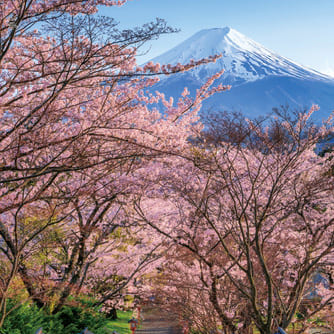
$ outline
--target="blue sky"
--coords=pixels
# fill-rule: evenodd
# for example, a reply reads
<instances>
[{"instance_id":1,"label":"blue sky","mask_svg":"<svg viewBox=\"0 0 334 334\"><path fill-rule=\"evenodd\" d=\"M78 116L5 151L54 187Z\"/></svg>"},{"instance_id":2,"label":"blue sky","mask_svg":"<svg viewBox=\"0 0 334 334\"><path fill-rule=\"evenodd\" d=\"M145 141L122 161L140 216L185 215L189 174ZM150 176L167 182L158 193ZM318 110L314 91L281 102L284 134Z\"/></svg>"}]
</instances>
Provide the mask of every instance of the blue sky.
<instances>
[{"instance_id":1,"label":"blue sky","mask_svg":"<svg viewBox=\"0 0 334 334\"><path fill-rule=\"evenodd\" d=\"M230 26L268 48L303 65L334 75L334 0L204 0L131 0L122 7L101 8L100 14L116 18L120 23L121 27L128 28L143 24L158 17L165 19L173 27L181 29L180 33L163 36L157 41L150 42L146 47L147 54L139 58L137 62L141 63L160 54L181 42L201 29Z\"/></svg>"}]
</instances>

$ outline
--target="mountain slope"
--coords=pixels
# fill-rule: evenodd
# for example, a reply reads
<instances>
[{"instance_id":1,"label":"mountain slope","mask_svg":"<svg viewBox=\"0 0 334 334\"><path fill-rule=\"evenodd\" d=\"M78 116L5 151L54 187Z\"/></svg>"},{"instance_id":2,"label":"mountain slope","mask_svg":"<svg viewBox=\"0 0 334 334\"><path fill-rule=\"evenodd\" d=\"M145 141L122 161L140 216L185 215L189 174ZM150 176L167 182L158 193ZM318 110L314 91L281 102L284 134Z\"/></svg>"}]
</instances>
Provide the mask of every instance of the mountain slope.
<instances>
[{"instance_id":1,"label":"mountain slope","mask_svg":"<svg viewBox=\"0 0 334 334\"><path fill-rule=\"evenodd\" d=\"M225 74L219 79L217 83L232 84L232 90L219 94L206 101L202 113L213 109L217 110L234 110L241 111L249 117L253 117L270 113L273 107L284 105L301 109L315 103L319 104L321 108L321 118L327 116L334 107L334 79L316 71L302 66L288 59L278 55L233 29L227 27L210 29L200 31L174 48L151 60L163 64L187 63L192 59L197 60L215 54L223 54L222 58L215 63L203 65L191 71L168 77L162 77L160 83L153 87L171 96L177 97L186 85L193 94L205 81L208 77L225 68Z\"/></svg>"}]
</instances>

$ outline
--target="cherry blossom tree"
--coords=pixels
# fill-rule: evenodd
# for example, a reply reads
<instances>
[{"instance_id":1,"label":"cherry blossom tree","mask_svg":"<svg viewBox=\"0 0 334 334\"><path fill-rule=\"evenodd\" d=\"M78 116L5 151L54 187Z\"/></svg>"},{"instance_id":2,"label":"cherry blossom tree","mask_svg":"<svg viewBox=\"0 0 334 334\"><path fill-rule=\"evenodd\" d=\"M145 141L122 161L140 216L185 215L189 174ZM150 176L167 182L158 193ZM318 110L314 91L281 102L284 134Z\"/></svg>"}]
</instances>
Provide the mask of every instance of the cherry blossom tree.
<instances>
[{"instance_id":1,"label":"cherry blossom tree","mask_svg":"<svg viewBox=\"0 0 334 334\"><path fill-rule=\"evenodd\" d=\"M84 293L94 296L97 305L102 305L108 302L121 297L124 288L152 262L156 260L160 244L158 239L151 241L147 239L147 234L138 228L125 217L123 213L121 200L112 200L108 197L98 198L95 194L94 198L86 199L76 198L73 205L75 208L63 226L57 225L55 229L48 228L48 235L39 235L40 240L21 265L24 269L19 272L33 300L40 306L52 305L52 313L58 312L67 301L68 297Z\"/></svg>"},{"instance_id":2,"label":"cherry blossom tree","mask_svg":"<svg viewBox=\"0 0 334 334\"><path fill-rule=\"evenodd\" d=\"M213 305L213 297L218 294L220 300L228 300L229 302L225 304L226 314L228 308L235 310L235 308L241 309L243 305L242 300L239 299L238 294L228 280L221 280L220 285L224 285L224 290L220 289L217 292L217 287L208 280L210 274L205 263L204 263L190 251L181 246L176 246L177 249L172 248L168 251L162 264L158 267L158 271L151 279L151 293L156 296L155 304L171 313L177 314L179 318L179 324L186 330L192 329L207 334L216 332L219 327L222 324ZM232 330L236 331L236 327L227 317L224 322L224 328L230 326Z\"/></svg>"},{"instance_id":3,"label":"cherry blossom tree","mask_svg":"<svg viewBox=\"0 0 334 334\"><path fill-rule=\"evenodd\" d=\"M135 57L138 47L148 40L173 31L163 20L158 19L141 27L123 31L117 30L115 19L91 16L99 5L116 6L123 5L126 1L100 0L96 1L60 0L10 0L0 7L0 152L0 239L1 269L4 274L1 278L0 326L6 314L6 300L13 280L19 273L28 292L37 304L43 305L47 290L42 283L42 278L52 278L44 282L61 281L59 293L59 308L72 290L83 285L96 258L112 233L121 223L120 200L131 193L129 187L137 187L132 174L157 156L168 154L181 155L188 145L188 137L201 127L196 114L203 99L228 87L212 87L213 82L222 72L214 76L197 92L196 98L191 99L186 89L178 101L168 100L161 94L148 94L145 90L159 80L155 74L169 74L190 69L198 65L215 60L219 56L174 66L149 63L142 67L137 66ZM51 258L39 265L33 276L31 263L42 253L41 245ZM129 278L144 265L142 258L130 266ZM164 107L162 113L152 106L159 103ZM59 242L61 238L68 238L65 243ZM62 262L58 252L62 247ZM55 292L54 286L50 285L51 293ZM152 258L148 250L147 259Z\"/></svg>"},{"instance_id":4,"label":"cherry blossom tree","mask_svg":"<svg viewBox=\"0 0 334 334\"><path fill-rule=\"evenodd\" d=\"M226 333L241 332L254 325L263 333L274 333L278 326L286 329L290 323L297 321L296 312L301 312L303 303L309 302L312 307L303 311L304 326L309 326L308 319L322 310L333 311L333 280L329 279L327 267L332 265L334 245L331 157L327 154L323 157L316 154L315 149L318 142L332 131L330 123L325 123L322 127L308 126L308 120L314 109L308 113L299 115L296 121L277 117L272 127L249 121L249 126L237 140L216 142L211 146L205 146L205 139L190 149L189 160L162 161L157 164L156 171L145 193L139 194L134 206L139 218L175 244L176 250L181 246L193 254L196 264L193 269L193 276L197 278L199 290L204 291ZM191 267L185 263L184 270L179 266L180 277L191 275ZM323 272L326 283L313 280L315 274ZM232 298L225 290L233 291Z\"/></svg>"}]
</instances>

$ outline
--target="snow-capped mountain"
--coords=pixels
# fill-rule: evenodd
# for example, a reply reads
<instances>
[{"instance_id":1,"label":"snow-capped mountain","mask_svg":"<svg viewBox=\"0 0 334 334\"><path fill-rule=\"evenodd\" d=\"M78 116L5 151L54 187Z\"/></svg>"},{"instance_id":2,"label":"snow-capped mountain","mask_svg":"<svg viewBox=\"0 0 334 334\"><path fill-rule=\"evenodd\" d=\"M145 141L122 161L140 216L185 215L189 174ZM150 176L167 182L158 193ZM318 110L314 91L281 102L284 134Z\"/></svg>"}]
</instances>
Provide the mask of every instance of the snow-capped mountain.
<instances>
[{"instance_id":1,"label":"snow-capped mountain","mask_svg":"<svg viewBox=\"0 0 334 334\"><path fill-rule=\"evenodd\" d=\"M319 119L325 117L334 107L334 78L300 65L269 50L246 36L231 28L227 27L202 30L172 49L151 60L156 63L165 64L187 63L192 59L196 60L217 54L224 54L216 63L205 64L188 72L162 78L155 88L171 96L178 97L186 85L193 94L205 81L208 77L224 68L225 72L218 82L233 85L231 90L212 97L204 105L203 112L214 109L215 111L224 110L232 110L241 111L249 117L253 117L270 113L273 107L278 107L282 105L288 105L292 108L304 108L316 103L321 107L321 111L318 115Z\"/></svg>"}]
</instances>

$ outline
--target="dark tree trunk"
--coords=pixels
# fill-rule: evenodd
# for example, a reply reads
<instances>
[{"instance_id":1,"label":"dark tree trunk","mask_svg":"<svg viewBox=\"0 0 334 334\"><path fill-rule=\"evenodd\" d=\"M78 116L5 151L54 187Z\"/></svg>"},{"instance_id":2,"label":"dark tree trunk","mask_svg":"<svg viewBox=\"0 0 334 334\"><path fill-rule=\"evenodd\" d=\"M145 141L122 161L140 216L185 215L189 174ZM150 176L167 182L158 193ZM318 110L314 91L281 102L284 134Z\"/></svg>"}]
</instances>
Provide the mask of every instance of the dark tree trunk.
<instances>
[{"instance_id":1,"label":"dark tree trunk","mask_svg":"<svg viewBox=\"0 0 334 334\"><path fill-rule=\"evenodd\" d=\"M114 307L113 307L108 314L108 319L113 320L117 320L118 318L117 313L117 309Z\"/></svg>"},{"instance_id":2,"label":"dark tree trunk","mask_svg":"<svg viewBox=\"0 0 334 334\"><path fill-rule=\"evenodd\" d=\"M44 293L40 289L42 288L37 286L38 284L33 280L35 279L31 278L26 268L23 264L21 264L18 270L18 272L20 276L29 295L34 303L38 308L42 308L45 306L45 302L43 299Z\"/></svg>"}]
</instances>

